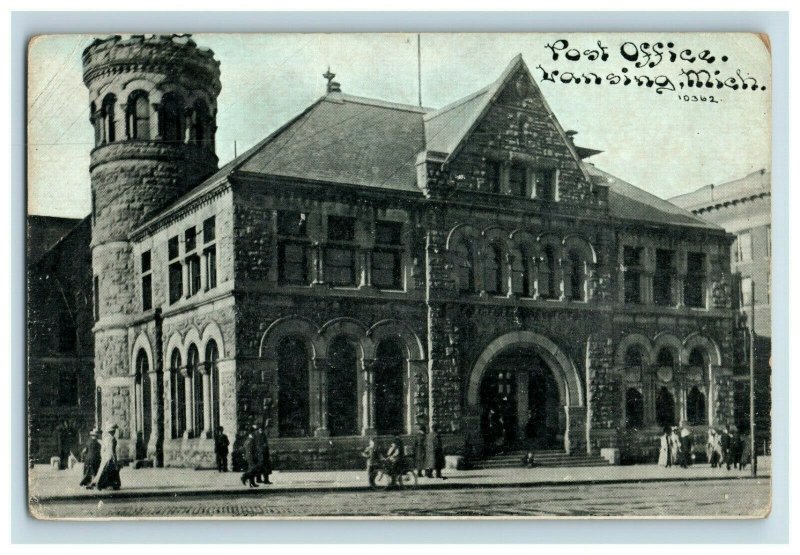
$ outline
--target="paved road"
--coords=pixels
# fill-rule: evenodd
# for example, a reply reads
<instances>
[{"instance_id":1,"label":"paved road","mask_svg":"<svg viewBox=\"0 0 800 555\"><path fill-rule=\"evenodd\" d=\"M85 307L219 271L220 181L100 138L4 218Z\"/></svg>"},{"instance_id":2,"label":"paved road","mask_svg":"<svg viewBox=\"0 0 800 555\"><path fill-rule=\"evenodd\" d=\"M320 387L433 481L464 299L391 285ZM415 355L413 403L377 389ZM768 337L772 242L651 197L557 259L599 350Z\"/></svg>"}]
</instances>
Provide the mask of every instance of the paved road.
<instances>
[{"instance_id":1,"label":"paved road","mask_svg":"<svg viewBox=\"0 0 800 555\"><path fill-rule=\"evenodd\" d=\"M347 516L447 517L452 516L528 516L532 517L561 516L645 516L649 517L678 516L740 516L765 514L769 506L770 488L768 479L750 480L722 479L714 481L628 484L604 484L584 486L554 486L527 488L481 488L433 491L421 489L396 492L377 491L293 494L264 491L264 495L208 496L186 498L112 499L101 502L90 500L75 502L52 501L40 506L38 513L43 517L96 518L174 517L179 518L288 518L302 516L338 517Z\"/></svg>"}]
</instances>

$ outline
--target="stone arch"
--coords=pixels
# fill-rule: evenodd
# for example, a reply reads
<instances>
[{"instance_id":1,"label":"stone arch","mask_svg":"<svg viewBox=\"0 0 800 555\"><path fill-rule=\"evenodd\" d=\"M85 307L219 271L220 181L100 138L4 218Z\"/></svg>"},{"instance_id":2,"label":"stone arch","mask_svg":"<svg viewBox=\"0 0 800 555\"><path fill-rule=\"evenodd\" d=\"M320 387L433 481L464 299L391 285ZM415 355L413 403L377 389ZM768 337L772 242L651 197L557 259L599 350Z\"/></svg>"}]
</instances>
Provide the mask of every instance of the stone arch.
<instances>
[{"instance_id":1,"label":"stone arch","mask_svg":"<svg viewBox=\"0 0 800 555\"><path fill-rule=\"evenodd\" d=\"M554 375L565 405L569 407L584 407L583 391L577 369L567 355L552 341L543 335L530 331L518 331L508 333L493 340L483 351L476 361L470 374L467 389L467 402L469 406L476 407L480 402L480 388L484 375L492 361L498 354L510 348L527 346L534 347L550 368Z\"/></svg>"},{"instance_id":2,"label":"stone arch","mask_svg":"<svg viewBox=\"0 0 800 555\"><path fill-rule=\"evenodd\" d=\"M461 223L453 227L448 234L446 245L448 251L452 249L456 242L462 239L469 239L475 247L478 247L481 242L481 233L473 226L471 224Z\"/></svg>"},{"instance_id":3,"label":"stone arch","mask_svg":"<svg viewBox=\"0 0 800 555\"><path fill-rule=\"evenodd\" d=\"M636 345L641 347L645 356L644 365L648 366L653 364L655 359L655 355L653 347L649 339L644 335L633 333L625 336L618 344L615 354L615 362L616 366L621 367L625 366L625 356L629 347Z\"/></svg>"},{"instance_id":4,"label":"stone arch","mask_svg":"<svg viewBox=\"0 0 800 555\"><path fill-rule=\"evenodd\" d=\"M203 330L199 347L201 354L201 361L205 362L205 351L209 341L214 340L216 344L220 358L225 358L226 355L224 347L225 346L220 328L215 322L210 322Z\"/></svg>"},{"instance_id":5,"label":"stone arch","mask_svg":"<svg viewBox=\"0 0 800 555\"><path fill-rule=\"evenodd\" d=\"M494 243L501 245L505 253L509 248L509 234L498 225L492 225L484 229L481 234L484 244L486 245Z\"/></svg>"},{"instance_id":6,"label":"stone arch","mask_svg":"<svg viewBox=\"0 0 800 555\"><path fill-rule=\"evenodd\" d=\"M374 358L374 351L375 347L373 341L367 337L367 327L359 321L353 318L341 317L329 321L322 326L319 333L322 338L326 348L332 340L341 335L345 335L350 337L356 341L359 346L362 360Z\"/></svg>"},{"instance_id":7,"label":"stone arch","mask_svg":"<svg viewBox=\"0 0 800 555\"><path fill-rule=\"evenodd\" d=\"M311 320L298 316L286 316L278 319L268 326L261 339L259 349L259 358L274 360L277 347L281 340L289 335L298 335L306 338L311 349L312 358L325 358L325 345L320 336L319 329Z\"/></svg>"},{"instance_id":8,"label":"stone arch","mask_svg":"<svg viewBox=\"0 0 800 555\"><path fill-rule=\"evenodd\" d=\"M181 356L181 360L185 362L186 356L186 352L183 340L179 332L175 332L168 341L164 353L165 359L164 364L164 368L170 368L170 364L173 351L177 349Z\"/></svg>"},{"instance_id":9,"label":"stone arch","mask_svg":"<svg viewBox=\"0 0 800 555\"><path fill-rule=\"evenodd\" d=\"M576 234L572 234L565 237L562 241L562 249L564 253L566 253L573 250L578 252L586 263L596 264L597 260L596 253L593 245L588 240L581 236Z\"/></svg>"},{"instance_id":10,"label":"stone arch","mask_svg":"<svg viewBox=\"0 0 800 555\"><path fill-rule=\"evenodd\" d=\"M655 336L653 344L653 352L655 355L654 362L662 348L668 348L673 355L675 364L684 364L687 359L682 355L682 343L677 337L672 334L666 332L662 332Z\"/></svg>"},{"instance_id":11,"label":"stone arch","mask_svg":"<svg viewBox=\"0 0 800 555\"><path fill-rule=\"evenodd\" d=\"M138 336L133 345L130 355L130 363L131 375L136 375L136 362L138 357L138 353L142 350L144 351L148 360L149 369L155 369L155 363L151 346L150 340L146 333L142 332Z\"/></svg>"},{"instance_id":12,"label":"stone arch","mask_svg":"<svg viewBox=\"0 0 800 555\"><path fill-rule=\"evenodd\" d=\"M421 341L413 331L404 323L399 320L394 320L386 319L376 323L366 332L366 336L371 339L372 345L376 348L384 339L399 338L409 361L419 361L424 360L424 348ZM371 357L367 358L374 358L374 351Z\"/></svg>"},{"instance_id":13,"label":"stone arch","mask_svg":"<svg viewBox=\"0 0 800 555\"><path fill-rule=\"evenodd\" d=\"M201 337L199 332L197 328L193 326L189 330L184 337L184 351L188 352L190 345L194 344L199 350L201 345Z\"/></svg>"},{"instance_id":14,"label":"stone arch","mask_svg":"<svg viewBox=\"0 0 800 555\"><path fill-rule=\"evenodd\" d=\"M707 359L707 364L714 366L721 366L721 353L719 348L713 340L698 333L692 333L684 340L681 352L681 359L687 363L689 359L692 350L697 347L701 348L705 352Z\"/></svg>"},{"instance_id":15,"label":"stone arch","mask_svg":"<svg viewBox=\"0 0 800 555\"><path fill-rule=\"evenodd\" d=\"M556 260L560 260L563 255L562 241L555 233L547 231L540 234L537 238L537 242L542 250L546 246L552 246Z\"/></svg>"}]
</instances>

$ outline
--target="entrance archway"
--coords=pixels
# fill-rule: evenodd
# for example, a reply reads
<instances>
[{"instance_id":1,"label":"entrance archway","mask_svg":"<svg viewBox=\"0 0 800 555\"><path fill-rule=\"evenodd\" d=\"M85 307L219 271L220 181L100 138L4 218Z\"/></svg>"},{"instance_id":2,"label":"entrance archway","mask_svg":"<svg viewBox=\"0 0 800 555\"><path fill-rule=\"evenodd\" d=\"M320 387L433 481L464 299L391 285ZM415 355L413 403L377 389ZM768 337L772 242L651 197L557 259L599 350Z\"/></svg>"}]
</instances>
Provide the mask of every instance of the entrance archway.
<instances>
[{"instance_id":1,"label":"entrance archway","mask_svg":"<svg viewBox=\"0 0 800 555\"><path fill-rule=\"evenodd\" d=\"M573 363L551 340L535 332L521 331L507 334L492 341L478 358L469 377L466 401L472 434L478 442L493 441L495 446L529 439L541 449L561 445L569 453L582 439L585 422L584 397L577 371Z\"/></svg>"}]
</instances>

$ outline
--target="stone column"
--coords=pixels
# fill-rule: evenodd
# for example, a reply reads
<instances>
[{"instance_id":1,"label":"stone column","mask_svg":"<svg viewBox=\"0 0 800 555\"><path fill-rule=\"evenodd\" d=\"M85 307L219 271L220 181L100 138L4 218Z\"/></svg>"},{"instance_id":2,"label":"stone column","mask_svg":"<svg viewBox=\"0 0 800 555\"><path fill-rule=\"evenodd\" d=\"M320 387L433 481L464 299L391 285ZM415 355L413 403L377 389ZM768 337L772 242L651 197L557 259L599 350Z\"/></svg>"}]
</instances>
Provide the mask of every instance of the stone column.
<instances>
[{"instance_id":1,"label":"stone column","mask_svg":"<svg viewBox=\"0 0 800 555\"><path fill-rule=\"evenodd\" d=\"M160 103L155 102L151 104L152 109L150 113L149 123L150 127L150 135L151 139L155 140L159 140L161 139L159 131L159 117Z\"/></svg>"},{"instance_id":2,"label":"stone column","mask_svg":"<svg viewBox=\"0 0 800 555\"><path fill-rule=\"evenodd\" d=\"M529 384L530 378L528 370L527 369L516 371L516 377L517 399L517 436L519 440L526 440L526 426L528 421L529 401Z\"/></svg>"},{"instance_id":3,"label":"stone column","mask_svg":"<svg viewBox=\"0 0 800 555\"><path fill-rule=\"evenodd\" d=\"M590 453L590 445L586 439L586 408L581 406L564 406L566 417L566 427L564 437L564 447L567 454L578 453L584 451Z\"/></svg>"},{"instance_id":4,"label":"stone column","mask_svg":"<svg viewBox=\"0 0 800 555\"><path fill-rule=\"evenodd\" d=\"M194 434L194 418L193 420L194 402L193 377L189 376L187 369L183 368L181 371L184 377L185 412L186 425L186 429L184 433L184 438L191 438Z\"/></svg>"},{"instance_id":5,"label":"stone column","mask_svg":"<svg viewBox=\"0 0 800 555\"><path fill-rule=\"evenodd\" d=\"M319 420L317 423L317 428L313 434L317 437L329 437L327 406L327 360L319 358L314 360L314 369L317 373L318 381L317 401Z\"/></svg>"},{"instance_id":6,"label":"stone column","mask_svg":"<svg viewBox=\"0 0 800 555\"><path fill-rule=\"evenodd\" d=\"M362 431L364 435L372 435L376 433L375 424L374 380L375 368L375 360L363 360L363 378L364 382L363 397L363 420Z\"/></svg>"},{"instance_id":7,"label":"stone column","mask_svg":"<svg viewBox=\"0 0 800 555\"><path fill-rule=\"evenodd\" d=\"M202 377L202 384L204 408L203 415L203 437L208 438L212 437L213 433L211 429L211 413L213 409L211 401L211 389L210 376L205 367L201 373Z\"/></svg>"}]
</instances>

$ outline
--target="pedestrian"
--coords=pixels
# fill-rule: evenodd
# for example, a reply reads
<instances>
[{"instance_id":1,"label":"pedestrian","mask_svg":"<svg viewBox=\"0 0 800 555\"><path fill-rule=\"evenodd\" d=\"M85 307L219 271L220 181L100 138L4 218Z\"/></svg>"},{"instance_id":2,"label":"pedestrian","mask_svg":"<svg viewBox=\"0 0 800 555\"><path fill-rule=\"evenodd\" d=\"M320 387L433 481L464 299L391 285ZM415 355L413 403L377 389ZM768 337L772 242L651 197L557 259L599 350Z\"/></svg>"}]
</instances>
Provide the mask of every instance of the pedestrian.
<instances>
[{"instance_id":1,"label":"pedestrian","mask_svg":"<svg viewBox=\"0 0 800 555\"><path fill-rule=\"evenodd\" d=\"M731 459L735 469L741 469L741 461L743 450L743 444L742 437L737 427L734 425L731 442Z\"/></svg>"},{"instance_id":2,"label":"pedestrian","mask_svg":"<svg viewBox=\"0 0 800 555\"><path fill-rule=\"evenodd\" d=\"M415 439L415 446L414 450L415 462L415 466L418 477L422 477L426 467L426 427L420 424Z\"/></svg>"},{"instance_id":3,"label":"pedestrian","mask_svg":"<svg viewBox=\"0 0 800 555\"><path fill-rule=\"evenodd\" d=\"M259 462L255 437L256 426L254 425L247 434L242 446L244 454L244 461L246 465L245 471L240 478L243 485L248 485L252 488L258 486L254 480L260 471Z\"/></svg>"},{"instance_id":4,"label":"pedestrian","mask_svg":"<svg viewBox=\"0 0 800 555\"><path fill-rule=\"evenodd\" d=\"M395 435L386 455L387 470L391 478L390 486L397 486L397 476L402 473L404 465L404 448L403 443L399 435Z\"/></svg>"},{"instance_id":5,"label":"pedestrian","mask_svg":"<svg viewBox=\"0 0 800 555\"><path fill-rule=\"evenodd\" d=\"M101 490L110 487L116 491L121 487L121 483L117 455L117 440L116 435L117 427L116 423L106 426L107 430L103 438L100 454L101 458L98 472L91 486Z\"/></svg>"},{"instance_id":6,"label":"pedestrian","mask_svg":"<svg viewBox=\"0 0 800 555\"><path fill-rule=\"evenodd\" d=\"M248 434L246 430L237 430L236 436L232 448L232 471L237 472L241 472L246 471L247 465L244 456L243 446Z\"/></svg>"},{"instance_id":7,"label":"pedestrian","mask_svg":"<svg viewBox=\"0 0 800 555\"><path fill-rule=\"evenodd\" d=\"M229 449L229 440L226 434L224 434L224 429L222 426L218 426L215 438L215 451L217 468L218 472L228 472L228 466L227 461Z\"/></svg>"},{"instance_id":8,"label":"pedestrian","mask_svg":"<svg viewBox=\"0 0 800 555\"><path fill-rule=\"evenodd\" d=\"M89 438L82 454L84 464L83 471L83 477L79 485L87 488L91 486L94 477L99 469L101 460L101 447L98 438L100 431L94 428L89 434Z\"/></svg>"},{"instance_id":9,"label":"pedestrian","mask_svg":"<svg viewBox=\"0 0 800 555\"><path fill-rule=\"evenodd\" d=\"M660 438L660 448L658 461L658 465L665 467L671 467L673 460L671 446L671 430L668 426L663 429L663 434Z\"/></svg>"},{"instance_id":10,"label":"pedestrian","mask_svg":"<svg viewBox=\"0 0 800 555\"><path fill-rule=\"evenodd\" d=\"M686 468L691 465L692 451L692 432L686 421L681 421L680 437L681 467Z\"/></svg>"},{"instance_id":11,"label":"pedestrian","mask_svg":"<svg viewBox=\"0 0 800 555\"><path fill-rule=\"evenodd\" d=\"M751 461L751 454L752 452L750 438L749 434L741 434L741 446L740 451L739 466L740 470L744 470L748 465Z\"/></svg>"},{"instance_id":12,"label":"pedestrian","mask_svg":"<svg viewBox=\"0 0 800 555\"><path fill-rule=\"evenodd\" d=\"M362 455L366 460L366 469L368 478L368 482L371 487L375 487L375 480L377 472L377 468L379 463L379 453L374 438L370 438L367 446L362 453Z\"/></svg>"},{"instance_id":13,"label":"pedestrian","mask_svg":"<svg viewBox=\"0 0 800 555\"><path fill-rule=\"evenodd\" d=\"M714 428L710 428L708 431L708 436L706 448L707 459L711 468L715 468L721 464L721 450L719 436Z\"/></svg>"},{"instance_id":14,"label":"pedestrian","mask_svg":"<svg viewBox=\"0 0 800 555\"><path fill-rule=\"evenodd\" d=\"M671 466L675 466L679 464L680 448L680 440L677 427L673 427L669 438L670 444Z\"/></svg>"},{"instance_id":15,"label":"pedestrian","mask_svg":"<svg viewBox=\"0 0 800 555\"><path fill-rule=\"evenodd\" d=\"M432 425L431 430L427 435L426 442L426 475L429 477L435 477L444 480L447 479L442 476L442 469L444 466L444 455L441 437L436 427Z\"/></svg>"},{"instance_id":16,"label":"pedestrian","mask_svg":"<svg viewBox=\"0 0 800 555\"><path fill-rule=\"evenodd\" d=\"M268 479L272 471L268 438L263 426L258 426L256 437L255 436L256 443L259 472L257 476L257 482L269 485L273 483Z\"/></svg>"},{"instance_id":17,"label":"pedestrian","mask_svg":"<svg viewBox=\"0 0 800 555\"><path fill-rule=\"evenodd\" d=\"M722 456L727 470L729 470L733 461L732 456L732 435L730 425L726 424L725 428L722 433L720 439L720 444L722 451ZM722 466L720 463L720 469Z\"/></svg>"}]
</instances>

